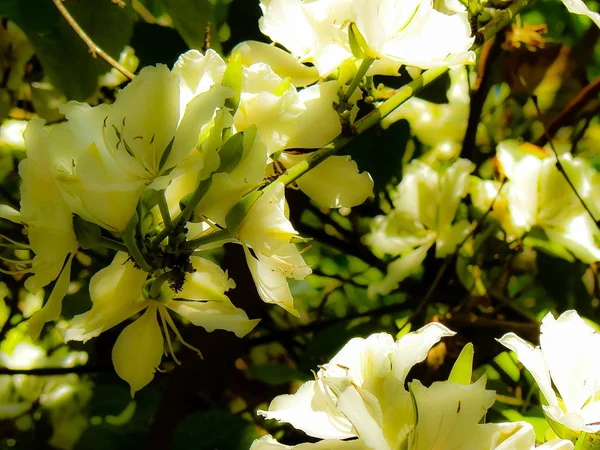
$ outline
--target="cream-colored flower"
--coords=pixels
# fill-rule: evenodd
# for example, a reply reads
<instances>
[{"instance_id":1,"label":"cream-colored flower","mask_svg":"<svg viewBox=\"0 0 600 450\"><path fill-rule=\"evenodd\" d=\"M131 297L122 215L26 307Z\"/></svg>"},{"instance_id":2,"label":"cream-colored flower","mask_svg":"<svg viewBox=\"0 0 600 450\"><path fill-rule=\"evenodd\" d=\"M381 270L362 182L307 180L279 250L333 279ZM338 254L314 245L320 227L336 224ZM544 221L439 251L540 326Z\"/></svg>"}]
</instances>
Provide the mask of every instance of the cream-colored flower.
<instances>
[{"instance_id":1,"label":"cream-colored flower","mask_svg":"<svg viewBox=\"0 0 600 450\"><path fill-rule=\"evenodd\" d=\"M544 231L548 239L565 248L578 258L587 263L591 263L600 260L600 247L598 243L600 231L563 175L556 166L556 159L538 148L536 154L529 152L527 146L520 146L517 141L510 140L499 143L497 150L497 157L502 170L509 181L503 189L502 194L507 200L509 216L504 218L502 224L507 231L516 237L522 236L536 226ZM560 161L575 189L594 214L600 214L597 207L599 196L598 176L582 158L574 158L569 154L561 154Z\"/></svg>"},{"instance_id":2,"label":"cream-colored flower","mask_svg":"<svg viewBox=\"0 0 600 450\"><path fill-rule=\"evenodd\" d=\"M289 220L287 214L287 206L284 194L285 186L281 183L277 183L274 188L262 194L249 210L241 222L236 232L236 236L244 247L247 261L259 294L263 301L277 304L293 314L299 315L293 306L293 298L286 278L304 279L311 273L311 269L305 263L298 249L292 241L298 234Z\"/></svg>"},{"instance_id":3,"label":"cream-colored flower","mask_svg":"<svg viewBox=\"0 0 600 450\"><path fill-rule=\"evenodd\" d=\"M320 0L314 1L292 0L261 0L263 15L259 23L262 32L284 46L302 62L314 63L321 77L327 77L345 61L353 57L349 33L350 24L355 24L366 43L369 55L377 59L368 74L397 75L400 65L414 66L422 69L443 66L453 67L475 62L475 54L469 50L473 43L466 10L459 2L435 4L429 0L412 0L408 2L396 0Z\"/></svg>"},{"instance_id":4,"label":"cream-colored flower","mask_svg":"<svg viewBox=\"0 0 600 450\"><path fill-rule=\"evenodd\" d=\"M196 148L204 126L210 123L218 109L232 93L230 89L215 83L206 90L198 89L192 94L181 81L183 76L178 65L170 72L166 66L145 67L134 80L120 92L115 103L96 106L71 102L62 108L68 120L63 129L54 130L51 136L62 149L57 152L57 177L72 209L83 218L114 232L122 232L133 214L142 191L147 188L164 189L173 178L188 170L202 170L203 162ZM200 63L196 61L189 62L200 72L195 74L199 79L219 70L218 60L210 50Z\"/></svg>"},{"instance_id":5,"label":"cream-colored flower","mask_svg":"<svg viewBox=\"0 0 600 450\"><path fill-rule=\"evenodd\" d=\"M393 194L394 208L389 215L375 217L370 235L366 235L366 241L378 255L391 255L400 257L389 264L387 276L382 281L369 285L369 295L386 294L395 289L402 280L419 270L429 249L435 244L436 248L435 253L437 258L442 258L454 252L458 244L468 235L471 225L467 220L454 221L460 202L467 194L469 186L469 175L475 168L474 164L465 159L459 159L440 173L419 160L412 161L405 170L402 181Z\"/></svg>"},{"instance_id":6,"label":"cream-colored flower","mask_svg":"<svg viewBox=\"0 0 600 450\"><path fill-rule=\"evenodd\" d=\"M170 353L177 362L172 346L169 329L171 329L182 344L187 345L182 339L168 310L175 311L194 325L201 326L210 332L219 329L231 331L241 338L255 327L258 321L249 319L244 311L235 307L223 292L236 286L217 265L201 257L190 257L191 263L195 271L187 276L181 290L176 292L169 287L162 286L159 299L145 298L142 290L148 274L134 267L134 263L128 260L126 254L118 253L111 264L94 275L90 283L90 290L93 306L91 310L74 318L70 326L63 332L65 341L73 340L86 341L141 312L141 316L122 331L113 348L113 361L117 374L130 384L132 395L150 382L161 361L164 348L163 333L166 338Z\"/></svg>"},{"instance_id":7,"label":"cream-colored flower","mask_svg":"<svg viewBox=\"0 0 600 450\"><path fill-rule=\"evenodd\" d=\"M432 323L415 332L407 334L395 342L390 335L382 333L373 335L366 339L358 338L353 339L317 372L315 381L305 382L295 394L278 396L271 403L268 411L257 412L266 418L286 422L314 437L325 439L344 439L358 436L367 442L370 436L384 441L392 448L403 442L412 428L414 417L410 395L404 388L405 380L411 367L425 359L430 348L445 336L452 336L452 332L440 324ZM361 416L366 408L375 413L376 424L370 425L371 421ZM368 433L366 427L372 428Z\"/></svg>"},{"instance_id":8,"label":"cream-colored flower","mask_svg":"<svg viewBox=\"0 0 600 450\"><path fill-rule=\"evenodd\" d=\"M529 371L535 380L543 397L543 405L544 411L558 435L564 437L560 426L576 432L596 433L600 431L600 364L597 358L590 356L596 354L600 348L600 335L573 310L561 314L556 320L550 312L542 320L540 335L540 345L535 347L512 333L504 335L499 342L516 353L519 360Z\"/></svg>"}]
</instances>

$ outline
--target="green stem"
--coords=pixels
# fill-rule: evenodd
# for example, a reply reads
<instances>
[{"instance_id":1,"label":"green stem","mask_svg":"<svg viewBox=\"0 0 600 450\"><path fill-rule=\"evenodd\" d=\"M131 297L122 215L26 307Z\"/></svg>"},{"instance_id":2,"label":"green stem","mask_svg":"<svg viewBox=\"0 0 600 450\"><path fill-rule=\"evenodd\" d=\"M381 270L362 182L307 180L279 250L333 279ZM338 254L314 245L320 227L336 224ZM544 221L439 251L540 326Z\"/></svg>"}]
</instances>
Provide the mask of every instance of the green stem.
<instances>
[{"instance_id":1,"label":"green stem","mask_svg":"<svg viewBox=\"0 0 600 450\"><path fill-rule=\"evenodd\" d=\"M191 217L195 208L211 186L212 178L209 178L200 182L194 193L182 212L172 221L171 225L167 225L156 237L152 242L152 247L156 247L181 223L186 223Z\"/></svg>"},{"instance_id":2,"label":"green stem","mask_svg":"<svg viewBox=\"0 0 600 450\"><path fill-rule=\"evenodd\" d=\"M163 273L159 276L153 281L152 286L150 290L150 298L154 299L158 299L160 297L161 289L163 284L171 279L171 271Z\"/></svg>"},{"instance_id":3,"label":"green stem","mask_svg":"<svg viewBox=\"0 0 600 450\"><path fill-rule=\"evenodd\" d=\"M350 98L366 74L368 70L374 61L374 58L365 58L362 62L359 68L357 73L353 79L347 90L344 95L341 103L346 103Z\"/></svg>"},{"instance_id":4,"label":"green stem","mask_svg":"<svg viewBox=\"0 0 600 450\"><path fill-rule=\"evenodd\" d=\"M223 229L206 235L195 239L190 240L184 243L182 247L184 249L190 250L194 250L202 246L229 239L233 238L227 229Z\"/></svg>"},{"instance_id":5,"label":"green stem","mask_svg":"<svg viewBox=\"0 0 600 450\"><path fill-rule=\"evenodd\" d=\"M308 158L291 167L264 189L265 192L277 183L282 182L286 184L290 184L329 157L338 153L356 136L379 124L381 120L448 71L449 67L441 67L425 71L418 77L398 90L392 97L382 103L374 110L354 123L350 135L341 135L325 146L311 154ZM475 41L471 50L479 48L485 41L492 37L503 28L508 25L519 12L531 2L528 0L515 0L509 8L498 12L490 22L475 34Z\"/></svg>"},{"instance_id":6,"label":"green stem","mask_svg":"<svg viewBox=\"0 0 600 450\"><path fill-rule=\"evenodd\" d=\"M159 194L158 199L158 204L161 215L164 223L166 227L171 226L172 222L170 213L165 194L165 190L161 190Z\"/></svg>"},{"instance_id":7,"label":"green stem","mask_svg":"<svg viewBox=\"0 0 600 450\"><path fill-rule=\"evenodd\" d=\"M122 243L104 236L101 236L99 242L98 241L98 246L103 247L122 252L128 252L128 249L126 245Z\"/></svg>"}]
</instances>

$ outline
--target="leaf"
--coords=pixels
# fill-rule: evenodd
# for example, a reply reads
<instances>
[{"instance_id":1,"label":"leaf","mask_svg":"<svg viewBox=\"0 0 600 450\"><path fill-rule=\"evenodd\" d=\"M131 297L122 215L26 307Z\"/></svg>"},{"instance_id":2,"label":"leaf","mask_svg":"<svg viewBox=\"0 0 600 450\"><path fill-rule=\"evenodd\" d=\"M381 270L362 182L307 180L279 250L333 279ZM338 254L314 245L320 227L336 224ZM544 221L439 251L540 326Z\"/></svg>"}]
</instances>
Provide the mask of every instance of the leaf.
<instances>
[{"instance_id":1,"label":"leaf","mask_svg":"<svg viewBox=\"0 0 600 450\"><path fill-rule=\"evenodd\" d=\"M462 385L468 385L471 383L474 349L473 343L468 342L463 348L450 373L448 380L454 383Z\"/></svg>"},{"instance_id":2,"label":"leaf","mask_svg":"<svg viewBox=\"0 0 600 450\"><path fill-rule=\"evenodd\" d=\"M402 158L404 154L409 135L409 129L408 122L402 120L395 123L386 130L378 128L373 129L355 138L347 147L347 152L357 164L360 170L369 172L374 180L374 189L375 193L381 192L394 178L399 176ZM375 152L379 156L376 158L372 157ZM387 161L383 165L381 161Z\"/></svg>"},{"instance_id":3,"label":"leaf","mask_svg":"<svg viewBox=\"0 0 600 450\"><path fill-rule=\"evenodd\" d=\"M307 374L287 365L281 364L263 364L261 365L256 365L251 368L251 372L252 376L265 383L272 385L280 385L291 381L298 380L304 381L310 379Z\"/></svg>"},{"instance_id":4,"label":"leaf","mask_svg":"<svg viewBox=\"0 0 600 450\"><path fill-rule=\"evenodd\" d=\"M165 10L171 18L175 27L190 48L194 48L200 50L205 46L205 31L209 22L211 23L210 42L210 47L221 54L221 46L218 37L218 27L214 19L215 18L213 4L208 0L159 0Z\"/></svg>"},{"instance_id":5,"label":"leaf","mask_svg":"<svg viewBox=\"0 0 600 450\"><path fill-rule=\"evenodd\" d=\"M86 45L61 15L50 0L12 0L0 6L0 14L14 21L25 32L33 47L46 75L55 87L70 99L85 100L94 92L98 84L98 76L112 69L105 61L91 55ZM120 53L131 38L135 16L129 2L124 9L111 3L94 0L81 0L76 3L70 2L65 5L75 20L96 44L117 60Z\"/></svg>"},{"instance_id":6,"label":"leaf","mask_svg":"<svg viewBox=\"0 0 600 450\"><path fill-rule=\"evenodd\" d=\"M253 424L228 412L217 410L209 410L190 415L181 421L174 434L171 450L186 450L192 448L196 450L247 450L255 439L260 438Z\"/></svg>"}]
</instances>

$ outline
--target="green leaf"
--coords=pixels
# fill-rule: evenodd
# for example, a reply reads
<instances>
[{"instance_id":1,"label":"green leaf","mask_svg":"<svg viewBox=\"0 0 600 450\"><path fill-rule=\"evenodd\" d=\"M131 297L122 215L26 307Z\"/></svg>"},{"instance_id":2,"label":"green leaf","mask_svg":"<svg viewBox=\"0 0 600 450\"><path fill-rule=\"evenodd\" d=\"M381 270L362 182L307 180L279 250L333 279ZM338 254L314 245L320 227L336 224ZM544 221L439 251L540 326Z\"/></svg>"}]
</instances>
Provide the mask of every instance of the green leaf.
<instances>
[{"instance_id":1,"label":"green leaf","mask_svg":"<svg viewBox=\"0 0 600 450\"><path fill-rule=\"evenodd\" d=\"M213 450L217 449L228 450L247 450L255 439L260 438L253 424L228 412L217 410L209 410L190 415L181 421L175 432L171 450L186 450L192 448L196 450Z\"/></svg>"},{"instance_id":2,"label":"green leaf","mask_svg":"<svg viewBox=\"0 0 600 450\"><path fill-rule=\"evenodd\" d=\"M217 172L222 173L229 173L235 169L242 159L244 151L244 136L243 132L238 132L229 138L219 150L220 165Z\"/></svg>"},{"instance_id":3,"label":"green leaf","mask_svg":"<svg viewBox=\"0 0 600 450\"><path fill-rule=\"evenodd\" d=\"M205 31L209 22L211 23L210 42L210 47L221 54L221 47L218 35L218 27L214 19L214 8L212 3L208 0L159 0L164 9L170 16L176 29L190 48L201 49L205 46Z\"/></svg>"},{"instance_id":4,"label":"green leaf","mask_svg":"<svg viewBox=\"0 0 600 450\"><path fill-rule=\"evenodd\" d=\"M398 179L401 172L402 158L405 153L406 147L409 137L409 126L407 121L402 120L395 123L387 129L374 128L358 136L346 147L346 151L356 162L361 171L368 171L371 175L374 181L374 189L375 193L382 192L388 183ZM374 151L378 156L378 158L373 158ZM387 161L383 165L381 161Z\"/></svg>"},{"instance_id":5,"label":"green leaf","mask_svg":"<svg viewBox=\"0 0 600 450\"><path fill-rule=\"evenodd\" d=\"M226 100L225 105L232 110L232 114L234 114L238 107L240 102L242 87L242 57L241 53L236 51L232 54L229 62L223 76L222 85L230 88L235 92L234 96L230 97Z\"/></svg>"},{"instance_id":6,"label":"green leaf","mask_svg":"<svg viewBox=\"0 0 600 450\"><path fill-rule=\"evenodd\" d=\"M109 71L111 67L102 59L93 57L90 53L88 47L60 14L50 0L20 0L16 2L11 1L0 7L0 11L22 28L30 41L46 75L57 89L70 99L85 100L96 90L98 83L98 76ZM128 44L132 34L135 15L130 3L124 9L112 3L93 0L81 0L77 2L67 2L65 6L80 26L97 45L117 60L121 51Z\"/></svg>"},{"instance_id":7,"label":"green leaf","mask_svg":"<svg viewBox=\"0 0 600 450\"><path fill-rule=\"evenodd\" d=\"M303 381L311 378L307 374L287 365L281 364L263 364L253 366L250 371L253 377L267 384L274 385L278 385L290 382L295 380L299 380Z\"/></svg>"},{"instance_id":8,"label":"green leaf","mask_svg":"<svg viewBox=\"0 0 600 450\"><path fill-rule=\"evenodd\" d=\"M462 385L469 385L471 382L473 362L474 350L473 344L469 342L463 348L453 367L447 381Z\"/></svg>"}]
</instances>

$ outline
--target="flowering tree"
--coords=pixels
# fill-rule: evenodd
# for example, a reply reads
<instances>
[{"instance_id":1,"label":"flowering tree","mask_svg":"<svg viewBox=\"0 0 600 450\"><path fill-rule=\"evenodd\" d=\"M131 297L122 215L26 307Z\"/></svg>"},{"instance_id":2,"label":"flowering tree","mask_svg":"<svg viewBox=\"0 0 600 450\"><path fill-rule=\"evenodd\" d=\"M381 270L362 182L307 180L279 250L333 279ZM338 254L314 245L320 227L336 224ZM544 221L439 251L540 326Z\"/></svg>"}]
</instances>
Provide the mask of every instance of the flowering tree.
<instances>
[{"instance_id":1,"label":"flowering tree","mask_svg":"<svg viewBox=\"0 0 600 450\"><path fill-rule=\"evenodd\" d=\"M19 0L0 3L0 271L0 443L3 448L188 448L245 450L306 449L439 450L600 449L600 378L598 316L600 297L600 104L600 16L597 3L578 0L441 0Z\"/></svg>"}]
</instances>

